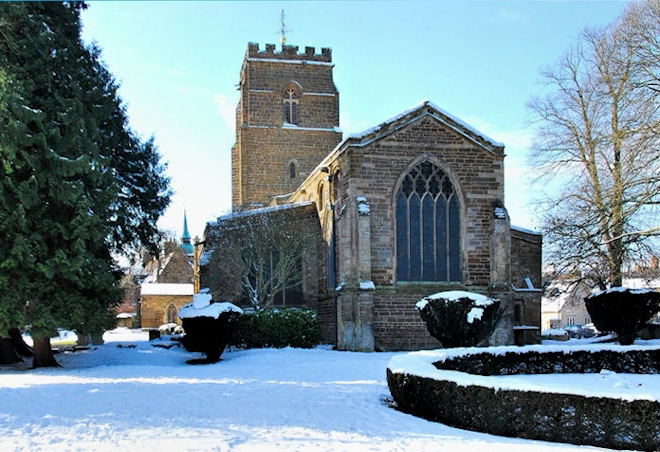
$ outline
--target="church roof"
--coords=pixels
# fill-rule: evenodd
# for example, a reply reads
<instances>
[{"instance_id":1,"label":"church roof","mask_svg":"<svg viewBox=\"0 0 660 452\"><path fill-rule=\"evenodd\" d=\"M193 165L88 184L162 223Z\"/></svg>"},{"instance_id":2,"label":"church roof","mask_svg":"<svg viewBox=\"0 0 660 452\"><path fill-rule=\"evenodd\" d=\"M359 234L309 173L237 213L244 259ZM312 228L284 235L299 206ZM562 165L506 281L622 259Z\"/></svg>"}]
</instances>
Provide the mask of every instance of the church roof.
<instances>
[{"instance_id":1,"label":"church roof","mask_svg":"<svg viewBox=\"0 0 660 452\"><path fill-rule=\"evenodd\" d=\"M425 116L430 116L443 124L468 140L492 153L502 153L504 148L504 144L489 137L470 125L440 108L432 102L425 100L376 126L359 133L352 134L339 145L338 148L343 148L345 144L356 146L364 146L376 140L380 139L397 131L411 123L420 119Z\"/></svg>"}]
</instances>

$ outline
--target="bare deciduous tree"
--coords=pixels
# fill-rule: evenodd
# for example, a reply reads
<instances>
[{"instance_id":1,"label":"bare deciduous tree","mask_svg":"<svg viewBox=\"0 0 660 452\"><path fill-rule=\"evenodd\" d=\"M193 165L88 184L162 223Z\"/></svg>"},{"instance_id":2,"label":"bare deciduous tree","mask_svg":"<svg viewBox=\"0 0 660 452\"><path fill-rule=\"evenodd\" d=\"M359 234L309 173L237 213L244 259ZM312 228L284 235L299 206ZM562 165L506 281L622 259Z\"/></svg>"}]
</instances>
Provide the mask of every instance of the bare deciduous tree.
<instances>
[{"instance_id":1,"label":"bare deciduous tree","mask_svg":"<svg viewBox=\"0 0 660 452\"><path fill-rule=\"evenodd\" d=\"M315 253L320 239L320 233L314 228L318 226L318 218L301 218L290 209L276 209L268 211L250 211L228 216L220 220L217 226L207 231L206 244L211 247L205 273L206 284L210 285L214 295L222 293L224 298L236 298L241 297L256 309L263 309L272 306L277 295L289 288L297 288L303 284L304 272L308 265L303 265L304 260Z\"/></svg>"},{"instance_id":2,"label":"bare deciduous tree","mask_svg":"<svg viewBox=\"0 0 660 452\"><path fill-rule=\"evenodd\" d=\"M621 285L624 266L637 260L648 260L653 250L653 237L659 234L656 206L660 200L660 159L658 127L660 116L657 77L659 52L649 52L649 45L642 51L638 46L652 38L658 44L660 25L645 28L646 38L638 31L641 22L633 20L636 15L645 19L642 10L660 9L656 0L632 5L626 9L620 19L607 27L585 30L574 47L554 66L541 72L548 93L544 97L531 100L529 106L539 121L530 162L540 171L538 181L545 183L553 180L562 186L558 193L548 195L542 202L546 253L555 263L573 271L578 269L600 286ZM642 62L641 57L649 57L648 61Z\"/></svg>"}]
</instances>

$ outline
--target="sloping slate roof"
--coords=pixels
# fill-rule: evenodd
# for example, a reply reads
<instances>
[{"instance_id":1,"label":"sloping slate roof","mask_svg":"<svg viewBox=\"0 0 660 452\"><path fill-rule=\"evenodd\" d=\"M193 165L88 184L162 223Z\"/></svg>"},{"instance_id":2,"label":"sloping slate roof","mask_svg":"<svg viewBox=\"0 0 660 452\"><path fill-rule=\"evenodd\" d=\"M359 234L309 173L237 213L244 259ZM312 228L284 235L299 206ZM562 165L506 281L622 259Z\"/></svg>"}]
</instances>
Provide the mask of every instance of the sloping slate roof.
<instances>
[{"instance_id":1,"label":"sloping slate roof","mask_svg":"<svg viewBox=\"0 0 660 452\"><path fill-rule=\"evenodd\" d=\"M504 144L489 137L463 121L440 108L432 102L426 100L421 103L413 107L408 109L376 126L359 133L350 135L344 142L359 146L364 145L395 132L401 128L418 119L424 116L429 115L464 137L470 141L491 152L503 152ZM338 146L341 147L343 143Z\"/></svg>"}]
</instances>

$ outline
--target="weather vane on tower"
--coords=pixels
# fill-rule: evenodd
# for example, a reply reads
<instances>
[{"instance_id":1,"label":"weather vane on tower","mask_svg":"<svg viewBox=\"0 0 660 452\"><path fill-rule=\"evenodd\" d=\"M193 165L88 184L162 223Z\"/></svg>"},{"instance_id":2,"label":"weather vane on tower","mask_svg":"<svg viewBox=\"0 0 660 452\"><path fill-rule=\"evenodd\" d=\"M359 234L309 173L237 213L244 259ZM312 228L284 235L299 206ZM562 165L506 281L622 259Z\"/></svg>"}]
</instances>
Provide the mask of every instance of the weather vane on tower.
<instances>
[{"instance_id":1,"label":"weather vane on tower","mask_svg":"<svg viewBox=\"0 0 660 452\"><path fill-rule=\"evenodd\" d=\"M284 46L286 42L286 33L290 31L286 26L284 21L285 17L284 11L282 8L280 16L280 32L281 36L280 41L281 41L281 45Z\"/></svg>"}]
</instances>

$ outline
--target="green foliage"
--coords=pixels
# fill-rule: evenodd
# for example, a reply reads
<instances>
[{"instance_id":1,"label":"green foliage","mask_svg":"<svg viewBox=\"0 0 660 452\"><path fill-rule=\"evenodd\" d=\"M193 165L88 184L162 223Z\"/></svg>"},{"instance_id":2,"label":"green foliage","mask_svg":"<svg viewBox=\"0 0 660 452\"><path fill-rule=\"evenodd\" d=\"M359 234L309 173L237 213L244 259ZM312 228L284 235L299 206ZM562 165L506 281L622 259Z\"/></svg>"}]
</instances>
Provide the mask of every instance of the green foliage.
<instances>
[{"instance_id":1,"label":"green foliage","mask_svg":"<svg viewBox=\"0 0 660 452\"><path fill-rule=\"evenodd\" d=\"M316 310L293 308L279 309L275 308L244 313L239 319L238 329L232 340L232 345L245 348L265 348L269 347L278 348L287 347L312 348L320 343L320 332Z\"/></svg>"},{"instance_id":2,"label":"green foliage","mask_svg":"<svg viewBox=\"0 0 660 452\"><path fill-rule=\"evenodd\" d=\"M588 296L585 300L586 307L596 328L602 332L615 332L621 345L632 345L639 331L646 326L654 314L660 311L660 293L653 291L622 288L621 290L612 290Z\"/></svg>"},{"instance_id":3,"label":"green foliage","mask_svg":"<svg viewBox=\"0 0 660 452\"><path fill-rule=\"evenodd\" d=\"M99 48L84 45L80 36L80 11L86 6L80 2L0 2L0 236L2 240L0 248L0 335L7 329L29 324L34 337L47 337L58 326L85 332L97 332L109 324L112 308L120 299L116 286L118 278L111 255L141 243L149 245L156 235L156 221L169 202L169 183L152 140L142 143L128 126L128 119L117 93L118 85L101 61Z\"/></svg>"},{"instance_id":4,"label":"green foliage","mask_svg":"<svg viewBox=\"0 0 660 452\"><path fill-rule=\"evenodd\" d=\"M471 298L465 297L455 300L451 300L432 296L423 299L426 303L418 304L420 315L431 335L441 342L442 346L447 348L458 347L469 347L476 346L488 339L495 329L502 313L499 300L493 300L489 305L477 305ZM480 310L480 318L470 314Z\"/></svg>"}]
</instances>

